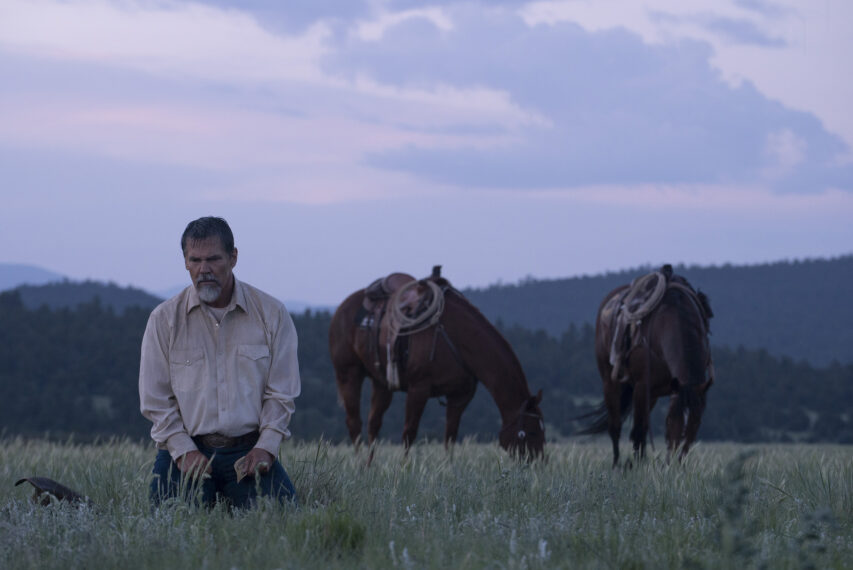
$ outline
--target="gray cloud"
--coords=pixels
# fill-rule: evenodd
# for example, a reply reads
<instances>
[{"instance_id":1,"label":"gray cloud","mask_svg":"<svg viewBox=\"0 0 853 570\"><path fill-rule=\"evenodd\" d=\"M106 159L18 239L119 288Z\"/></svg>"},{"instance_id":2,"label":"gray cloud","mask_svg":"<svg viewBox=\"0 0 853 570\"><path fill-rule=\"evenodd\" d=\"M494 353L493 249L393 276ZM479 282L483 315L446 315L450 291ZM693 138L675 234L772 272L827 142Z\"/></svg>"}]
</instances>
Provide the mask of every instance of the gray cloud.
<instances>
[{"instance_id":1,"label":"gray cloud","mask_svg":"<svg viewBox=\"0 0 853 570\"><path fill-rule=\"evenodd\" d=\"M200 3L223 9L234 9L251 14L262 26L275 31L293 32L301 30L321 20L335 28L335 23L348 22L358 18L367 16L370 12L369 2L362 0L285 0L242 0L236 3L232 0L191 0L195 3Z\"/></svg>"},{"instance_id":2,"label":"gray cloud","mask_svg":"<svg viewBox=\"0 0 853 570\"><path fill-rule=\"evenodd\" d=\"M753 21L747 19L722 17L710 14L695 14L687 16L680 16L665 12L654 11L649 14L654 21L679 24L685 22L694 24L730 43L768 47L784 47L788 44L784 39L768 35L758 28Z\"/></svg>"},{"instance_id":3,"label":"gray cloud","mask_svg":"<svg viewBox=\"0 0 853 570\"><path fill-rule=\"evenodd\" d=\"M787 44L783 39L766 35L755 26L751 21L743 19L719 18L712 18L703 24L706 29L727 39L736 43L758 45L768 47L783 47Z\"/></svg>"},{"instance_id":4,"label":"gray cloud","mask_svg":"<svg viewBox=\"0 0 853 570\"><path fill-rule=\"evenodd\" d=\"M454 28L450 31L440 30L426 20L407 20L389 31L380 41L367 42L351 39L326 64L329 71L341 75L366 74L388 84L422 87L441 83L462 87L488 87L507 92L517 104L549 118L552 128L529 127L515 146L486 150L469 148L441 150L412 147L370 156L367 160L376 167L409 172L439 182L498 187L568 187L592 184L767 182L780 191L817 192L829 184L853 190L853 169L835 164L846 148L840 138L827 132L813 115L792 110L766 98L748 82L733 88L709 64L712 52L708 44L692 41L650 46L623 29L591 33L570 23L530 28L512 12L476 10L469 6L452 9ZM774 150L773 141L791 142Z\"/></svg>"},{"instance_id":5,"label":"gray cloud","mask_svg":"<svg viewBox=\"0 0 853 570\"><path fill-rule=\"evenodd\" d=\"M735 0L735 5L767 17L776 18L781 17L788 13L789 9L781 5L774 2L763 0Z\"/></svg>"}]
</instances>

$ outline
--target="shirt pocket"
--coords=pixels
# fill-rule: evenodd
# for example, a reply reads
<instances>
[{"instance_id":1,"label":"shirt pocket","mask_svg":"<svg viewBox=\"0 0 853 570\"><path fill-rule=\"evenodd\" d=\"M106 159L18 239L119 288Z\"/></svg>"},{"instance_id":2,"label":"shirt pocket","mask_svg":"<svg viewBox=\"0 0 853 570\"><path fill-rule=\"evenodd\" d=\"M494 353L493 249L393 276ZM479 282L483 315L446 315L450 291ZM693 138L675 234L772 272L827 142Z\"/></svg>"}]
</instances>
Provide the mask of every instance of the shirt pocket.
<instances>
[{"instance_id":1,"label":"shirt pocket","mask_svg":"<svg viewBox=\"0 0 853 570\"><path fill-rule=\"evenodd\" d=\"M174 390L183 392L200 390L204 380L205 361L203 349L174 350L170 351L170 368L172 385Z\"/></svg>"},{"instance_id":2,"label":"shirt pocket","mask_svg":"<svg viewBox=\"0 0 853 570\"><path fill-rule=\"evenodd\" d=\"M243 387L245 392L254 392L259 394L263 391L269 372L271 359L269 346L264 345L238 345L237 350L237 369L239 385Z\"/></svg>"}]
</instances>

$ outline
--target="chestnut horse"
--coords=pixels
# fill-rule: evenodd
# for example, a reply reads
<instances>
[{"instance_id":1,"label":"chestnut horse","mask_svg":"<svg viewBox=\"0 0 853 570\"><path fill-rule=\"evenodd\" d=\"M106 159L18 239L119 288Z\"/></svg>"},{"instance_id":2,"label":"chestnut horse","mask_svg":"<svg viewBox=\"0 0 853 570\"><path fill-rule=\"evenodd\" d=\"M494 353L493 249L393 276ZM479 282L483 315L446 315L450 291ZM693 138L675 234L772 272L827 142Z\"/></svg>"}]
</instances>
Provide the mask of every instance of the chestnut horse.
<instances>
[{"instance_id":1,"label":"chestnut horse","mask_svg":"<svg viewBox=\"0 0 853 570\"><path fill-rule=\"evenodd\" d=\"M500 412L502 425L499 435L499 444L511 453L530 459L543 455L545 438L543 417L539 405L543 394L531 395L522 367L510 345L481 312L434 270L434 275L417 283L419 294L427 290L428 281L435 283L444 297L444 307L438 322L408 336L407 356L399 369L400 390L406 392L405 419L402 440L407 451L415 440L422 415L429 397L445 397L446 403L445 447L456 441L462 413L473 398L478 382L483 384L492 396ZM357 447L361 440L362 424L360 409L362 385L365 377L370 377L373 386L367 430L371 454L382 424L383 415L391 404L393 393L386 380L386 349L378 350L375 332L362 323L365 290L359 290L347 297L334 313L330 326L329 343L331 358L336 374L339 399L346 412L346 422L351 440ZM413 277L402 274L393 275L412 281Z\"/></svg>"},{"instance_id":2,"label":"chestnut horse","mask_svg":"<svg viewBox=\"0 0 853 570\"><path fill-rule=\"evenodd\" d=\"M672 275L672 267L667 265L660 271L667 281L658 305L640 321L634 338L639 342L628 347L620 362L623 375L615 374L611 354L618 315L630 285L623 285L607 294L600 306L596 320L595 349L598 368L603 382L604 402L599 409L586 416L598 416L593 425L579 433L599 433L608 431L612 441L614 468L619 460L619 440L624 417L633 411L634 419L631 438L636 459L645 456L646 438L650 428L649 416L658 398L670 396L665 435L669 452L673 453L680 447L679 460L687 453L697 434L706 402L706 394L713 381L713 369L708 338L709 320L713 315L707 297L701 292L695 292L684 277Z\"/></svg>"}]
</instances>

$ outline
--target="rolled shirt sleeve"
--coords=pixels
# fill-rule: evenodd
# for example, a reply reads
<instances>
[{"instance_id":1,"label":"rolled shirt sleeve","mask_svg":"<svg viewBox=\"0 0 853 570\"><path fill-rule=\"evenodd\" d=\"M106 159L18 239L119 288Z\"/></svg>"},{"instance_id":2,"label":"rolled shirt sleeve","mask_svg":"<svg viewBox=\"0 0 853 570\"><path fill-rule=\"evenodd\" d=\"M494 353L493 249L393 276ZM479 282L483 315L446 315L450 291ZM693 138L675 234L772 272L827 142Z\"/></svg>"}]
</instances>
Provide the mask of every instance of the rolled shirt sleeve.
<instances>
[{"instance_id":1,"label":"rolled shirt sleeve","mask_svg":"<svg viewBox=\"0 0 853 570\"><path fill-rule=\"evenodd\" d=\"M278 314L276 330L271 331L271 358L269 379L264 390L260 421L260 438L256 446L277 455L281 440L292 437L288 427L295 409L295 399L300 395L301 387L297 353L298 343L296 329L291 317L282 305Z\"/></svg>"},{"instance_id":2,"label":"rolled shirt sleeve","mask_svg":"<svg viewBox=\"0 0 853 570\"><path fill-rule=\"evenodd\" d=\"M139 387L141 412L144 417L152 422L151 437L159 447L168 449L171 456L176 459L182 455L197 448L186 429L171 384L170 361L170 341L172 329L164 309L166 305L161 305L153 311L149 318L142 341L141 352Z\"/></svg>"}]
</instances>

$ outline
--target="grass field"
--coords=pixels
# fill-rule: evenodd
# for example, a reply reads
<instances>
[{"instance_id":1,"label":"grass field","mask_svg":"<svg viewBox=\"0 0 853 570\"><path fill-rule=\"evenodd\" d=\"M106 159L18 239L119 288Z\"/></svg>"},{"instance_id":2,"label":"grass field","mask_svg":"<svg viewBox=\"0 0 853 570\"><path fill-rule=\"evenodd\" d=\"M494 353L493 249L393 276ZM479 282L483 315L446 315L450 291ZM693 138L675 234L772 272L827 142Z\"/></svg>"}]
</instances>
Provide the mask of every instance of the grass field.
<instances>
[{"instance_id":1,"label":"grass field","mask_svg":"<svg viewBox=\"0 0 853 570\"><path fill-rule=\"evenodd\" d=\"M606 442L550 444L547 463L518 464L493 445L466 442L455 447L452 457L438 444L419 443L406 459L398 445L382 445L370 469L351 447L318 442L284 445L282 457L299 493L299 508L263 503L255 510L230 515L225 509L201 510L179 503L153 512L147 503L147 481L154 453L150 447L128 442L111 442L98 445L63 444L7 438L0 445L0 568L18 568L406 568L853 568L853 448L848 446L699 444L683 464L666 464L660 451L632 470L610 470L610 451ZM47 475L91 497L94 507L76 507L64 503L43 507L31 503L29 485L13 486L18 477Z\"/></svg>"}]
</instances>

